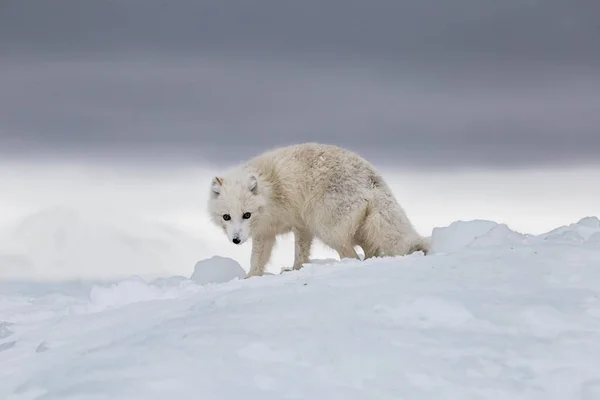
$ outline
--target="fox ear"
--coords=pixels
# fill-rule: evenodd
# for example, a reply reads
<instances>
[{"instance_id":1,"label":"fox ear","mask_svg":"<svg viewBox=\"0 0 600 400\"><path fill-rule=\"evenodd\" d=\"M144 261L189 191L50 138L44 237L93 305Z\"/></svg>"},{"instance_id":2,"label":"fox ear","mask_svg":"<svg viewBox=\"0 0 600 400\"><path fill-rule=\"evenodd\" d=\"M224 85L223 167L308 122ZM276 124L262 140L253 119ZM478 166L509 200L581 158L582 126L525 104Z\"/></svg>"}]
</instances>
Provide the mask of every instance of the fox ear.
<instances>
[{"instance_id":1,"label":"fox ear","mask_svg":"<svg viewBox=\"0 0 600 400\"><path fill-rule=\"evenodd\" d=\"M221 187L223 183L223 179L219 177L214 177L211 184L211 188L213 196L216 197L220 194L221 190Z\"/></svg>"},{"instance_id":2,"label":"fox ear","mask_svg":"<svg viewBox=\"0 0 600 400\"><path fill-rule=\"evenodd\" d=\"M255 175L251 175L248 180L248 187L251 193L256 195L258 192L258 181L256 176Z\"/></svg>"}]
</instances>

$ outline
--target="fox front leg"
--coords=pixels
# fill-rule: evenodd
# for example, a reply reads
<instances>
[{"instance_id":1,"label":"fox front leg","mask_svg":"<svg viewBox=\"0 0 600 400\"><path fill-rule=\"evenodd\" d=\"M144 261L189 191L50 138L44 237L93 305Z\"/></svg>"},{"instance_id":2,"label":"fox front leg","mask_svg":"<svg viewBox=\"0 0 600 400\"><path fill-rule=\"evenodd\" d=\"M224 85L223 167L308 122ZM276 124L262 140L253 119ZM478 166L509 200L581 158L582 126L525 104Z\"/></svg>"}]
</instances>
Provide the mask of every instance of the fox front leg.
<instances>
[{"instance_id":1,"label":"fox front leg","mask_svg":"<svg viewBox=\"0 0 600 400\"><path fill-rule=\"evenodd\" d=\"M265 273L265 268L270 258L275 242L275 237L257 237L253 239L251 259L251 266L250 270L247 274L246 278L254 276L261 276Z\"/></svg>"}]
</instances>

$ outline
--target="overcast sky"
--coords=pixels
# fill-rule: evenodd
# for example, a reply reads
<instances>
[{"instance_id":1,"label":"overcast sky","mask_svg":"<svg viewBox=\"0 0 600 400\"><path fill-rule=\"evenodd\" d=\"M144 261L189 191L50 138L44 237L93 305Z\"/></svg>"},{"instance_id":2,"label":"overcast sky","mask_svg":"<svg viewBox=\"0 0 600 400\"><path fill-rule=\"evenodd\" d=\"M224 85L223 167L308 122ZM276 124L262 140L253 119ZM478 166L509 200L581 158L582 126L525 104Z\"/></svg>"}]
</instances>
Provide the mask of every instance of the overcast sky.
<instances>
[{"instance_id":1,"label":"overcast sky","mask_svg":"<svg viewBox=\"0 0 600 400\"><path fill-rule=\"evenodd\" d=\"M22 158L65 157L148 160L154 162L210 161L224 165L276 145L313 140L338 144L357 150L379 163L415 168L529 167L600 162L600 3L596 0L344 0L260 1L54 0L50 2L3 0L0 6L0 151L3 157Z\"/></svg>"}]
</instances>

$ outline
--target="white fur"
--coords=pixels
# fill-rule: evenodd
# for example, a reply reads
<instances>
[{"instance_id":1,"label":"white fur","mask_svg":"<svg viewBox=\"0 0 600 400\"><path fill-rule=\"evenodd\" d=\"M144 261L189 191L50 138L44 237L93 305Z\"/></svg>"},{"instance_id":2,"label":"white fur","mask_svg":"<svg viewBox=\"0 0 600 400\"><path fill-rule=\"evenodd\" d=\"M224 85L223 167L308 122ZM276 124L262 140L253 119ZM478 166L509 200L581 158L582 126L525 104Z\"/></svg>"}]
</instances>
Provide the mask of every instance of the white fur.
<instances>
[{"instance_id":1,"label":"white fur","mask_svg":"<svg viewBox=\"0 0 600 400\"><path fill-rule=\"evenodd\" d=\"M235 168L226 174L213 178L208 208L213 222L224 230L231 241L238 237L241 245L251 237L253 244L249 276L262 275L269 260L277 235L293 232L295 237L294 269L300 269L309 259L312 241L316 237L338 252L340 258L359 258L354 249L357 245L363 248L366 258L378 256L401 256L417 251L428 252L429 242L418 234L382 177L371 164L355 153L335 146L313 143L306 143L270 150ZM241 217L248 212L252 214L248 220ZM226 213L232 218L228 221L222 218Z\"/></svg>"}]
</instances>

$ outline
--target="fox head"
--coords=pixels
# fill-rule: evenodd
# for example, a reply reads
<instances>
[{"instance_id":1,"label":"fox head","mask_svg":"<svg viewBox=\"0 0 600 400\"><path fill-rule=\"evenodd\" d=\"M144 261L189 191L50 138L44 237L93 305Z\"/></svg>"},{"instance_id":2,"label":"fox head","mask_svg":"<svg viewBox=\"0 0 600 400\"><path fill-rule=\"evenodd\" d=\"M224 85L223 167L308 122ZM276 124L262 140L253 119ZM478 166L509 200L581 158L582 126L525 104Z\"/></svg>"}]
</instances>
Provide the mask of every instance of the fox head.
<instances>
[{"instance_id":1,"label":"fox head","mask_svg":"<svg viewBox=\"0 0 600 400\"><path fill-rule=\"evenodd\" d=\"M244 172L224 177L214 177L211 183L209 208L212 221L223 229L231 242L238 245L245 243L252 235L253 230L257 224L266 204L266 185L259 178L257 174Z\"/></svg>"}]
</instances>

